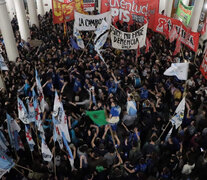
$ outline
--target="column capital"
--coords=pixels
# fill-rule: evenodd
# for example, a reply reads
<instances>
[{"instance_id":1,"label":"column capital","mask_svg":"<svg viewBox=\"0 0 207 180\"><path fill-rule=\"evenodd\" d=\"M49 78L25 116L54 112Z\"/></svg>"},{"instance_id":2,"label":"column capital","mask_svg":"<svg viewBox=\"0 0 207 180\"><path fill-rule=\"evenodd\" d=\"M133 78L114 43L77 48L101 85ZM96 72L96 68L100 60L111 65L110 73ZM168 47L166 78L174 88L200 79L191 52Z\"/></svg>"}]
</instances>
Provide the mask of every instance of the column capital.
<instances>
[{"instance_id":1,"label":"column capital","mask_svg":"<svg viewBox=\"0 0 207 180\"><path fill-rule=\"evenodd\" d=\"M0 5L2 5L6 4L6 1L4 0L0 0Z\"/></svg>"}]
</instances>

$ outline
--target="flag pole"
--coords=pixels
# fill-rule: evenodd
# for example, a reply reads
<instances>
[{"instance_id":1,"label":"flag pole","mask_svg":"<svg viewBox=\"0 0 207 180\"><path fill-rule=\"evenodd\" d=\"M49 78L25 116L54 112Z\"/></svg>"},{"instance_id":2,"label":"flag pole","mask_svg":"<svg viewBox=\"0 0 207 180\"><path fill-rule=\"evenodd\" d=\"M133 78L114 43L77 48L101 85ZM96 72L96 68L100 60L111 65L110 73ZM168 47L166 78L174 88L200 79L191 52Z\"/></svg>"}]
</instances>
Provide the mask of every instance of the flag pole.
<instances>
[{"instance_id":1,"label":"flag pole","mask_svg":"<svg viewBox=\"0 0 207 180\"><path fill-rule=\"evenodd\" d=\"M94 33L93 33L90 40L88 42L85 48L87 48L89 44L93 38L94 37ZM84 50L80 56L80 59L82 57L85 52Z\"/></svg>"},{"instance_id":2,"label":"flag pole","mask_svg":"<svg viewBox=\"0 0 207 180\"><path fill-rule=\"evenodd\" d=\"M54 168L55 178L56 176L56 169L55 156L55 140L54 143Z\"/></svg>"},{"instance_id":3,"label":"flag pole","mask_svg":"<svg viewBox=\"0 0 207 180\"><path fill-rule=\"evenodd\" d=\"M169 125L170 125L171 121L169 119L169 121L165 128L162 132L158 139L157 139L156 143L158 143L165 132ZM173 117L175 113L174 113L172 117Z\"/></svg>"},{"instance_id":4,"label":"flag pole","mask_svg":"<svg viewBox=\"0 0 207 180\"><path fill-rule=\"evenodd\" d=\"M23 176L26 176L24 174L15 167L12 167Z\"/></svg>"},{"instance_id":5,"label":"flag pole","mask_svg":"<svg viewBox=\"0 0 207 180\"><path fill-rule=\"evenodd\" d=\"M15 164L15 166L29 171L31 172L35 172L34 171L30 169L17 164Z\"/></svg>"},{"instance_id":6,"label":"flag pole","mask_svg":"<svg viewBox=\"0 0 207 180\"><path fill-rule=\"evenodd\" d=\"M40 151L39 144L39 140L38 136L37 127L36 128L36 138L38 150L39 154L41 154Z\"/></svg>"}]
</instances>

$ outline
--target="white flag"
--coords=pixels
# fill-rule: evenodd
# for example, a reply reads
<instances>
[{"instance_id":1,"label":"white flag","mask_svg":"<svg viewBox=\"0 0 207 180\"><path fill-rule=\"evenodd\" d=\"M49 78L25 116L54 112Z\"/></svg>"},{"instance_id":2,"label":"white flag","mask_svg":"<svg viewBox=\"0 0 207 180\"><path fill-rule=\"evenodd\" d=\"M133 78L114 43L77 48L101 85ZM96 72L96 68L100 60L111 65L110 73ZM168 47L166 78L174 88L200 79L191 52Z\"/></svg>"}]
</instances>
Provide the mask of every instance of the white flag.
<instances>
[{"instance_id":1,"label":"white flag","mask_svg":"<svg viewBox=\"0 0 207 180\"><path fill-rule=\"evenodd\" d=\"M168 68L164 73L164 75L169 76L175 76L180 80L187 80L188 76L188 73L189 63L173 63L172 62L171 67Z\"/></svg>"},{"instance_id":2,"label":"white flag","mask_svg":"<svg viewBox=\"0 0 207 180\"><path fill-rule=\"evenodd\" d=\"M182 124L183 116L184 118L185 104L185 96L179 104L178 107L177 107L175 112L175 116L172 116L174 117L170 120L173 126L174 124L176 129Z\"/></svg>"},{"instance_id":3,"label":"white flag","mask_svg":"<svg viewBox=\"0 0 207 180\"><path fill-rule=\"evenodd\" d=\"M53 116L56 117L58 118L56 118L59 124L58 125L59 130L60 132L64 132L66 138L69 143L71 141L68 129L67 118L67 117L64 110L62 102L61 102L57 93L56 91L55 93L55 97L53 109Z\"/></svg>"},{"instance_id":4,"label":"white flag","mask_svg":"<svg viewBox=\"0 0 207 180\"><path fill-rule=\"evenodd\" d=\"M105 22L107 21L103 20L102 22L97 28L95 32L96 36L94 40L94 44L100 36L108 29L110 28L110 25Z\"/></svg>"},{"instance_id":5,"label":"white flag","mask_svg":"<svg viewBox=\"0 0 207 180\"><path fill-rule=\"evenodd\" d=\"M101 48L105 43L107 39L108 35L109 32L106 32L106 33L101 36L102 37L98 36L101 37L96 41L95 46L95 48L93 48L97 51L101 49Z\"/></svg>"},{"instance_id":6,"label":"white flag","mask_svg":"<svg viewBox=\"0 0 207 180\"><path fill-rule=\"evenodd\" d=\"M3 72L4 69L5 71L9 70L5 62L4 63L4 59L2 55L0 53L0 68Z\"/></svg>"},{"instance_id":7,"label":"white flag","mask_svg":"<svg viewBox=\"0 0 207 180\"><path fill-rule=\"evenodd\" d=\"M25 124L29 124L30 122L28 117L29 117L26 109L23 102L22 101L18 96L17 100L18 104L18 116L21 121Z\"/></svg>"},{"instance_id":8,"label":"white flag","mask_svg":"<svg viewBox=\"0 0 207 180\"><path fill-rule=\"evenodd\" d=\"M45 103L43 91L40 80L40 76L39 78L38 73L36 69L35 71L36 76L35 74L37 88L37 90L39 97L39 99L41 111L43 113L45 109Z\"/></svg>"},{"instance_id":9,"label":"white flag","mask_svg":"<svg viewBox=\"0 0 207 180\"><path fill-rule=\"evenodd\" d=\"M77 28L76 29L74 25L73 32L73 36L76 37L77 43L78 46L83 49L85 48L84 41L82 39L78 29Z\"/></svg>"},{"instance_id":10,"label":"white flag","mask_svg":"<svg viewBox=\"0 0 207 180\"><path fill-rule=\"evenodd\" d=\"M50 150L45 142L45 141L42 137L42 143L41 148L42 154L44 161L46 161L50 162L52 160L53 156Z\"/></svg>"},{"instance_id":11,"label":"white flag","mask_svg":"<svg viewBox=\"0 0 207 180\"><path fill-rule=\"evenodd\" d=\"M170 137L172 133L173 127L172 127L169 131L165 139L165 142L167 142Z\"/></svg>"},{"instance_id":12,"label":"white flag","mask_svg":"<svg viewBox=\"0 0 207 180\"><path fill-rule=\"evenodd\" d=\"M30 122L35 122L35 109L33 103L34 102L29 102L28 98L27 100L28 114L28 118Z\"/></svg>"}]
</instances>

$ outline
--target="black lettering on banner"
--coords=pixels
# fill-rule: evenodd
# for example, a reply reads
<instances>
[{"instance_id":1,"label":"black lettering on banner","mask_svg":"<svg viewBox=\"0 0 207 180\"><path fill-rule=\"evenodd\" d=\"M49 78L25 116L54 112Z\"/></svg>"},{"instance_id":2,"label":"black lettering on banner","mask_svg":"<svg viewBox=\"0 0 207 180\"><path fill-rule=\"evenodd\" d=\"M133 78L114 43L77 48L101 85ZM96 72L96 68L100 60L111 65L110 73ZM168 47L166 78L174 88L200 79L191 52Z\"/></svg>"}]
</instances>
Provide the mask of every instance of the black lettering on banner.
<instances>
[{"instance_id":1,"label":"black lettering on banner","mask_svg":"<svg viewBox=\"0 0 207 180\"><path fill-rule=\"evenodd\" d=\"M189 40L189 41L192 45L193 47L194 45L193 36L190 35Z\"/></svg>"},{"instance_id":2,"label":"black lettering on banner","mask_svg":"<svg viewBox=\"0 0 207 180\"><path fill-rule=\"evenodd\" d=\"M131 39L131 35L127 33L124 33L124 39Z\"/></svg>"},{"instance_id":3,"label":"black lettering on banner","mask_svg":"<svg viewBox=\"0 0 207 180\"><path fill-rule=\"evenodd\" d=\"M117 38L118 37L114 36L114 43L117 42Z\"/></svg>"},{"instance_id":4,"label":"black lettering on banner","mask_svg":"<svg viewBox=\"0 0 207 180\"><path fill-rule=\"evenodd\" d=\"M84 26L84 22L82 18L79 18L79 26Z\"/></svg>"}]
</instances>

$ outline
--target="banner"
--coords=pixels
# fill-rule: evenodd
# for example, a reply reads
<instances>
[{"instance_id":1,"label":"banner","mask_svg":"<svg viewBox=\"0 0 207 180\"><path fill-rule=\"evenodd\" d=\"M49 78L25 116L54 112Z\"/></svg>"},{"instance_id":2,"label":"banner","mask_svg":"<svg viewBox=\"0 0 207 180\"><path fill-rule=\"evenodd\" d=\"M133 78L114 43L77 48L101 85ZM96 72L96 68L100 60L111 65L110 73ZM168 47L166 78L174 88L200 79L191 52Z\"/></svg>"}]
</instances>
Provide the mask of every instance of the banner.
<instances>
[{"instance_id":1,"label":"banner","mask_svg":"<svg viewBox=\"0 0 207 180\"><path fill-rule=\"evenodd\" d=\"M147 27L148 23L147 23L139 29L135 31L130 33L121 31L117 29L113 26L111 26L111 35L112 47L118 49L126 49L124 50L131 49L137 49L139 43L139 48L145 46L146 36L147 31Z\"/></svg>"},{"instance_id":2,"label":"banner","mask_svg":"<svg viewBox=\"0 0 207 180\"><path fill-rule=\"evenodd\" d=\"M144 23L144 19L140 17L147 17L149 24L149 28L153 28L153 27L155 16L158 12L159 14L159 0L101 0L101 13L103 13L111 10L111 14L114 19L114 23L116 23L118 21L123 22L121 23L125 22L130 25L137 21L137 19L139 23L142 19Z\"/></svg>"},{"instance_id":3,"label":"banner","mask_svg":"<svg viewBox=\"0 0 207 180\"><path fill-rule=\"evenodd\" d=\"M84 11L94 11L95 5L95 0L83 0L83 7Z\"/></svg>"},{"instance_id":4,"label":"banner","mask_svg":"<svg viewBox=\"0 0 207 180\"><path fill-rule=\"evenodd\" d=\"M183 4L182 0L180 0L178 6L176 14L181 18L183 23L187 25L189 24L191 17L193 9L194 6L187 6Z\"/></svg>"},{"instance_id":5,"label":"banner","mask_svg":"<svg viewBox=\"0 0 207 180\"><path fill-rule=\"evenodd\" d=\"M203 61L200 67L200 70L202 74L205 78L206 80L207 78L207 50L206 50Z\"/></svg>"},{"instance_id":6,"label":"banner","mask_svg":"<svg viewBox=\"0 0 207 180\"><path fill-rule=\"evenodd\" d=\"M52 0L53 19L53 22L54 24L67 22L73 20L74 20L74 10L76 10L76 11L84 14L85 12L83 10L83 0L75 0L77 1L69 0Z\"/></svg>"},{"instance_id":7,"label":"banner","mask_svg":"<svg viewBox=\"0 0 207 180\"><path fill-rule=\"evenodd\" d=\"M102 14L96 15L87 15L76 12L75 13L75 22L74 24L75 28L81 31L95 31L98 25L100 25L104 19L107 23L107 24L111 24L111 13L110 11Z\"/></svg>"},{"instance_id":8,"label":"banner","mask_svg":"<svg viewBox=\"0 0 207 180\"><path fill-rule=\"evenodd\" d=\"M197 51L199 43L199 33L197 32L193 32L188 28L183 25L179 20L164 16L165 15L157 14L157 16L154 23L154 27L153 29L154 31L159 33L164 34L164 30L165 26L168 26L167 31L168 29L168 33L175 25L177 32L178 35L180 31L180 28L182 32L181 35L181 43L187 46L192 50L195 52Z\"/></svg>"}]
</instances>

